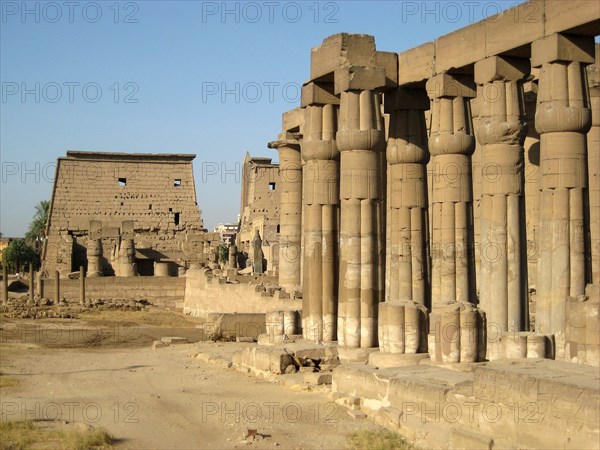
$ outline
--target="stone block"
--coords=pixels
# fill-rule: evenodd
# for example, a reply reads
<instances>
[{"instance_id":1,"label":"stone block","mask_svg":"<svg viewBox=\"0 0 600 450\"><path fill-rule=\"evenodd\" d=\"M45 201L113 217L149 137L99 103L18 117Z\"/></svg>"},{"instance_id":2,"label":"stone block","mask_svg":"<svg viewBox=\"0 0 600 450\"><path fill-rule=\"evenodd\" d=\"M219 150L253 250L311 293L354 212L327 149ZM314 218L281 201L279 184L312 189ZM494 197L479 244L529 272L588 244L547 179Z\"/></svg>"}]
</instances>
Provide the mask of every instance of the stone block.
<instances>
[{"instance_id":1,"label":"stone block","mask_svg":"<svg viewBox=\"0 0 600 450\"><path fill-rule=\"evenodd\" d=\"M394 367L417 366L423 359L429 359L429 354L427 353L406 354L396 353L373 352L369 354L368 365L379 368L380 369Z\"/></svg>"},{"instance_id":2,"label":"stone block","mask_svg":"<svg viewBox=\"0 0 600 450\"><path fill-rule=\"evenodd\" d=\"M523 79L529 75L530 71L530 64L528 59L493 56L484 59L475 63L474 68L474 79L476 84L484 84L499 80L515 81Z\"/></svg>"},{"instance_id":3,"label":"stone block","mask_svg":"<svg viewBox=\"0 0 600 450\"><path fill-rule=\"evenodd\" d=\"M435 45L432 41L398 54L398 67L399 71L398 78L398 84L403 85L423 81L428 79L435 74Z\"/></svg>"},{"instance_id":4,"label":"stone block","mask_svg":"<svg viewBox=\"0 0 600 450\"><path fill-rule=\"evenodd\" d=\"M386 78L385 69L380 67L373 67L351 66L341 68L336 70L334 76L334 91L336 95L351 90L376 90L382 88L386 85Z\"/></svg>"},{"instance_id":5,"label":"stone block","mask_svg":"<svg viewBox=\"0 0 600 450\"><path fill-rule=\"evenodd\" d=\"M456 97L460 96L468 98L476 98L476 88L471 76L451 75L447 73L442 73L432 77L427 81L426 86L427 93L430 98L452 97Z\"/></svg>"},{"instance_id":6,"label":"stone block","mask_svg":"<svg viewBox=\"0 0 600 450\"><path fill-rule=\"evenodd\" d=\"M169 337L162 337L161 340L163 342L170 345L181 344L186 344L188 343L188 339L183 337L179 337L171 336Z\"/></svg>"},{"instance_id":7,"label":"stone block","mask_svg":"<svg viewBox=\"0 0 600 450\"><path fill-rule=\"evenodd\" d=\"M155 349L167 347L169 346L169 344L160 340L156 340L153 342L152 349L157 350Z\"/></svg>"},{"instance_id":8,"label":"stone block","mask_svg":"<svg viewBox=\"0 0 600 450\"><path fill-rule=\"evenodd\" d=\"M425 89L413 89L401 87L384 93L384 113L390 113L395 110L403 109L410 110L408 109L426 110L430 109L430 100Z\"/></svg>"},{"instance_id":9,"label":"stone block","mask_svg":"<svg viewBox=\"0 0 600 450\"><path fill-rule=\"evenodd\" d=\"M477 432L455 427L450 434L449 444L448 448L453 449L491 450L494 446L494 442L493 438Z\"/></svg>"},{"instance_id":10,"label":"stone block","mask_svg":"<svg viewBox=\"0 0 600 450\"><path fill-rule=\"evenodd\" d=\"M326 38L321 45L311 50L311 58L310 79L314 81L324 81L322 78L329 78L325 81L332 81L332 75L335 70L341 67L346 67L352 65L374 67L376 64L376 57L375 40L373 36L362 34L358 34L340 33Z\"/></svg>"},{"instance_id":11,"label":"stone block","mask_svg":"<svg viewBox=\"0 0 600 450\"><path fill-rule=\"evenodd\" d=\"M300 132L304 124L304 110L301 108L296 108L291 110L287 111L282 114L282 130L285 132Z\"/></svg>"},{"instance_id":12,"label":"stone block","mask_svg":"<svg viewBox=\"0 0 600 450\"><path fill-rule=\"evenodd\" d=\"M330 104L339 105L340 99L334 93L334 83L314 82L309 82L302 85L301 98L301 106L304 107L314 105L321 105Z\"/></svg>"},{"instance_id":13,"label":"stone block","mask_svg":"<svg viewBox=\"0 0 600 450\"><path fill-rule=\"evenodd\" d=\"M304 374L304 382L315 385L328 385L332 383L332 373L309 372Z\"/></svg>"},{"instance_id":14,"label":"stone block","mask_svg":"<svg viewBox=\"0 0 600 450\"><path fill-rule=\"evenodd\" d=\"M540 67L544 64L560 61L569 61L593 64L595 59L595 46L593 37L572 36L557 33L532 42L531 47L531 67Z\"/></svg>"}]
</instances>

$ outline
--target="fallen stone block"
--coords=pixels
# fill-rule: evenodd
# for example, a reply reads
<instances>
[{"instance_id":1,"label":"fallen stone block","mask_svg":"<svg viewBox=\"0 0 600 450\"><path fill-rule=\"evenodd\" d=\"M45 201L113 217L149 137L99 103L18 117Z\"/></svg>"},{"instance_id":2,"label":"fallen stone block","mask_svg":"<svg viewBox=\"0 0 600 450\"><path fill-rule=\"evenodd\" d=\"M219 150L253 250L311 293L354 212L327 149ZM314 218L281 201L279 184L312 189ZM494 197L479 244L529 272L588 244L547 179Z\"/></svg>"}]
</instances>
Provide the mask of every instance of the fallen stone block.
<instances>
[{"instance_id":1,"label":"fallen stone block","mask_svg":"<svg viewBox=\"0 0 600 450\"><path fill-rule=\"evenodd\" d=\"M312 373L304 373L304 382L307 383L317 385L323 385L327 384L328 385L332 383L332 373L324 373L314 372Z\"/></svg>"},{"instance_id":2,"label":"fallen stone block","mask_svg":"<svg viewBox=\"0 0 600 450\"><path fill-rule=\"evenodd\" d=\"M152 349L156 350L157 348L161 348L168 347L169 345L169 344L160 340L155 340L152 345Z\"/></svg>"},{"instance_id":3,"label":"fallen stone block","mask_svg":"<svg viewBox=\"0 0 600 450\"><path fill-rule=\"evenodd\" d=\"M173 345L178 344L184 344L188 343L188 339L183 337L178 337L172 336L174 337L163 337L162 336L161 341L167 344Z\"/></svg>"},{"instance_id":4,"label":"fallen stone block","mask_svg":"<svg viewBox=\"0 0 600 450\"><path fill-rule=\"evenodd\" d=\"M364 412L357 410L348 410L347 413L351 418L356 419L365 419L368 417L367 416Z\"/></svg>"}]
</instances>

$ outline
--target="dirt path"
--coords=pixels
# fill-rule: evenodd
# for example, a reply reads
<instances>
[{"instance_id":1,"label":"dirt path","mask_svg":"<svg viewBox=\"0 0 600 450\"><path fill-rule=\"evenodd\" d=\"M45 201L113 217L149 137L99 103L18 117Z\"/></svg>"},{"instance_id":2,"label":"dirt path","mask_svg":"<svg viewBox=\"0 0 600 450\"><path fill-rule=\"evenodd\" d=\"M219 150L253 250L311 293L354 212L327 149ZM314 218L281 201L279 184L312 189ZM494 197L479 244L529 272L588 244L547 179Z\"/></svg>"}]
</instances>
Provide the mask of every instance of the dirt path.
<instances>
[{"instance_id":1,"label":"dirt path","mask_svg":"<svg viewBox=\"0 0 600 450\"><path fill-rule=\"evenodd\" d=\"M368 421L351 419L344 408L332 403L324 393L301 392L260 380L232 369L223 369L186 356L191 353L204 350L212 344L186 344L154 350L147 348L45 348L35 344L11 344L0 346L0 367L4 375L18 379L20 383L18 387L4 388L0 394L0 409L3 419L45 418L84 422L102 426L120 441L119 447L164 449L179 448L234 448L238 447L273 448L347 448L346 438L352 431L377 428ZM249 427L267 436L248 445L241 439ZM234 343L222 345L243 346Z\"/></svg>"}]
</instances>

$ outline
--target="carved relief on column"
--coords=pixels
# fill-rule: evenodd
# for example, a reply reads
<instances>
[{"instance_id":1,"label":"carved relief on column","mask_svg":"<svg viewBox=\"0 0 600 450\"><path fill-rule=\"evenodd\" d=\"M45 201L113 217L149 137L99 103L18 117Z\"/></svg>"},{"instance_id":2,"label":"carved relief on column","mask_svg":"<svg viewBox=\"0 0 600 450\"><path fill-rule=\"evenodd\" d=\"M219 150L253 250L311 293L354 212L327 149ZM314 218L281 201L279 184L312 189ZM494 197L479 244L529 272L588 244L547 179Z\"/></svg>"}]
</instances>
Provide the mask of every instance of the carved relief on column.
<instances>
[{"instance_id":1,"label":"carved relief on column","mask_svg":"<svg viewBox=\"0 0 600 450\"><path fill-rule=\"evenodd\" d=\"M428 94L432 101L432 106L429 147L432 158L432 196L431 200L432 216L431 250L432 260L432 308L457 302L475 303L473 245L471 156L475 147L475 137L473 133L469 99L475 96L474 84L469 80L452 76L445 73L430 78L427 83Z\"/></svg>"},{"instance_id":2,"label":"carved relief on column","mask_svg":"<svg viewBox=\"0 0 600 450\"><path fill-rule=\"evenodd\" d=\"M541 193L539 270L538 275L536 315L536 331L545 334L557 334L557 353L559 357L563 347L560 342L564 333L566 304L568 298L584 295L586 282L590 279L589 246L586 205L588 196L586 134L591 125L591 114L589 94L586 79L585 65L594 62L594 38L569 37L555 34L532 43L532 66L541 68L535 122L535 126L541 137L540 167L541 171L540 188Z\"/></svg>"},{"instance_id":3,"label":"carved relief on column","mask_svg":"<svg viewBox=\"0 0 600 450\"><path fill-rule=\"evenodd\" d=\"M486 313L488 324L500 331L523 331L527 325L527 295L525 222L524 199L523 146L526 130L524 114L523 80L529 73L529 60L494 56L475 63L475 80L478 86L479 118L476 131L478 141L481 146L481 161L482 175L481 179L480 244L480 306Z\"/></svg>"}]
</instances>

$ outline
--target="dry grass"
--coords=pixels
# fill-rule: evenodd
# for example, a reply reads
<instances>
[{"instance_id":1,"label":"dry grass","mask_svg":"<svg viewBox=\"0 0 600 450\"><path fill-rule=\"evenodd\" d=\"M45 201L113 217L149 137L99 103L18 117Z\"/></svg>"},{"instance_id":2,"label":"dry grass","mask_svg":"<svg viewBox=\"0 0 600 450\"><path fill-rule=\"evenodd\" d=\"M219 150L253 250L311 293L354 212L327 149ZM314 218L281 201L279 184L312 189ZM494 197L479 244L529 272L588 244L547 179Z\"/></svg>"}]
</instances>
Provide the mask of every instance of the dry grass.
<instances>
[{"instance_id":1,"label":"dry grass","mask_svg":"<svg viewBox=\"0 0 600 450\"><path fill-rule=\"evenodd\" d=\"M384 430L376 431L364 430L352 433L348 439L351 448L359 450L417 450L409 443L401 436L390 431Z\"/></svg>"},{"instance_id":2,"label":"dry grass","mask_svg":"<svg viewBox=\"0 0 600 450\"><path fill-rule=\"evenodd\" d=\"M49 427L40 422L24 421L0 421L0 450L43 449L85 450L94 448L99 449L103 449L112 448L113 438L104 430L100 428L87 430L73 429L62 429L54 427Z\"/></svg>"}]
</instances>

